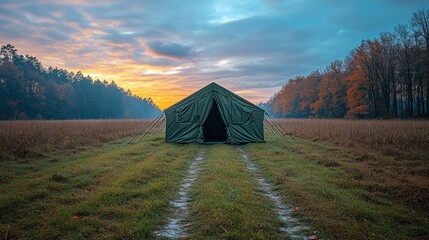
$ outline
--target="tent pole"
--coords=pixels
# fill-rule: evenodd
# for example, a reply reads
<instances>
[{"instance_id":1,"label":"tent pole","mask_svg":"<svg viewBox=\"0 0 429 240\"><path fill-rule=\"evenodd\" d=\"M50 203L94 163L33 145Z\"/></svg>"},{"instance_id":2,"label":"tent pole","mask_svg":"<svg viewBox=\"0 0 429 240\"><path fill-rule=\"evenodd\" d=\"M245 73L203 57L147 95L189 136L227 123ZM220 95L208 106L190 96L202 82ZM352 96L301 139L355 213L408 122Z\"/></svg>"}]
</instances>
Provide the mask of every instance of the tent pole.
<instances>
[{"instance_id":1,"label":"tent pole","mask_svg":"<svg viewBox=\"0 0 429 240\"><path fill-rule=\"evenodd\" d=\"M285 142L286 140L281 131L275 127L274 122L273 124L272 120L268 120L268 121L270 125L269 125L272 129L272 130L277 136L279 138L283 139Z\"/></svg>"},{"instance_id":2,"label":"tent pole","mask_svg":"<svg viewBox=\"0 0 429 240\"><path fill-rule=\"evenodd\" d=\"M294 140L297 140L289 133L276 121L270 117L268 113L265 112L265 113L268 117L273 123L273 124L277 130L278 130L282 133L283 137L285 134L289 136Z\"/></svg>"},{"instance_id":3,"label":"tent pole","mask_svg":"<svg viewBox=\"0 0 429 240\"><path fill-rule=\"evenodd\" d=\"M152 124L152 126L140 139L136 142L138 143L146 137L149 134L150 137L152 135L151 131L153 130L155 126L157 126L158 123L160 119L162 119L163 114L162 116L161 114L161 117L157 119L157 120L153 126Z\"/></svg>"},{"instance_id":4,"label":"tent pole","mask_svg":"<svg viewBox=\"0 0 429 240\"><path fill-rule=\"evenodd\" d=\"M162 129L163 123L165 119L165 117L161 118L161 121L157 123L158 124L154 127L153 132L152 130L146 138L148 138L154 134L158 133L160 128L161 129ZM140 140L141 141L143 138Z\"/></svg>"},{"instance_id":5,"label":"tent pole","mask_svg":"<svg viewBox=\"0 0 429 240\"><path fill-rule=\"evenodd\" d=\"M156 117L158 118L156 118L150 123L148 127L147 127L140 133L131 140L130 140L129 144L133 144L139 137L141 135L148 132L145 131L150 128L150 130L157 121L158 121L160 117L162 117L164 113L162 112L161 114Z\"/></svg>"},{"instance_id":6,"label":"tent pole","mask_svg":"<svg viewBox=\"0 0 429 240\"><path fill-rule=\"evenodd\" d=\"M166 119L164 118L161 124L162 124L161 127L157 133L159 133L166 129L166 123L165 125Z\"/></svg>"},{"instance_id":7,"label":"tent pole","mask_svg":"<svg viewBox=\"0 0 429 240\"><path fill-rule=\"evenodd\" d=\"M267 130L269 130L271 134L277 138L280 138L280 136L273 130L272 125L271 127L268 119L266 119L265 118L264 123L267 128Z\"/></svg>"},{"instance_id":8,"label":"tent pole","mask_svg":"<svg viewBox=\"0 0 429 240\"><path fill-rule=\"evenodd\" d=\"M284 129L282 125L277 122L277 121L273 119L274 123L278 125L279 128L283 130L284 134L288 135L289 136L294 140L296 140L291 133L289 133Z\"/></svg>"},{"instance_id":9,"label":"tent pole","mask_svg":"<svg viewBox=\"0 0 429 240\"><path fill-rule=\"evenodd\" d=\"M131 144L135 142L137 138L139 138L140 135L144 133L145 133L146 130L152 126L161 115L161 114L157 116L148 126L149 127L147 127L138 134L131 140L130 140L129 144Z\"/></svg>"}]
</instances>

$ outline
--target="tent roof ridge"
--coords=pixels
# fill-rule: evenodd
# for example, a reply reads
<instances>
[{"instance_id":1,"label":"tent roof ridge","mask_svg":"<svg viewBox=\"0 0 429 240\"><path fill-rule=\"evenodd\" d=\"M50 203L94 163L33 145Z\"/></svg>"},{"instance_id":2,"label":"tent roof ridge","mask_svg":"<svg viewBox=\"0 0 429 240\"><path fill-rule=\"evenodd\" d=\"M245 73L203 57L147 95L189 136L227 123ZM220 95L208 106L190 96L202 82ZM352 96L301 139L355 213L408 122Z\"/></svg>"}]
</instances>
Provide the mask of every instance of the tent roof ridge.
<instances>
[{"instance_id":1,"label":"tent roof ridge","mask_svg":"<svg viewBox=\"0 0 429 240\"><path fill-rule=\"evenodd\" d=\"M207 85L201 88L190 95L181 100L164 110L165 111L174 108L192 98L196 96L200 97L202 95L206 95L203 93L211 92L215 91L221 93L220 89L229 93L234 97L240 99L248 104L253 105L253 106L258 108L263 111L265 111L264 110L255 104L249 101L235 93L222 86L215 82L212 82ZM225 97L227 97L226 94Z\"/></svg>"}]
</instances>

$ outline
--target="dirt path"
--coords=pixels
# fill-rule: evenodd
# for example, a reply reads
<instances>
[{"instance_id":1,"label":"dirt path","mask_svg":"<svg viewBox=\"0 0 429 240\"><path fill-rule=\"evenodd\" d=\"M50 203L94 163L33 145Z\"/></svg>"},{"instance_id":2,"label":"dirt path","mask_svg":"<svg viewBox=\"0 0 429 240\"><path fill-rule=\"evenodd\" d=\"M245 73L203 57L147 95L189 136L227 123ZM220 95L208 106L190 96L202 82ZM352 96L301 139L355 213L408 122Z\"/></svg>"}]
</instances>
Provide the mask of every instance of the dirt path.
<instances>
[{"instance_id":1,"label":"dirt path","mask_svg":"<svg viewBox=\"0 0 429 240\"><path fill-rule=\"evenodd\" d=\"M279 230L288 234L291 239L307 239L307 237L301 233L308 227L296 218L292 216L293 208L292 206L284 204L283 198L279 194L273 190L273 186L264 179L259 170L257 166L250 160L245 152L241 147L236 147L247 169L253 174L254 178L263 194L267 197L273 202L275 207L274 210L278 218L283 224Z\"/></svg>"},{"instance_id":2,"label":"dirt path","mask_svg":"<svg viewBox=\"0 0 429 240\"><path fill-rule=\"evenodd\" d=\"M162 227L160 231L156 232L156 235L159 237L171 239L178 239L185 238L187 235L186 230L187 224L185 221L189 214L188 204L189 200L189 192L193 184L196 180L198 175L201 163L204 159L206 148L203 148L192 162L188 168L186 177L183 181L180 187L177 198L173 200L170 204L172 207L172 211L167 224Z\"/></svg>"}]
</instances>

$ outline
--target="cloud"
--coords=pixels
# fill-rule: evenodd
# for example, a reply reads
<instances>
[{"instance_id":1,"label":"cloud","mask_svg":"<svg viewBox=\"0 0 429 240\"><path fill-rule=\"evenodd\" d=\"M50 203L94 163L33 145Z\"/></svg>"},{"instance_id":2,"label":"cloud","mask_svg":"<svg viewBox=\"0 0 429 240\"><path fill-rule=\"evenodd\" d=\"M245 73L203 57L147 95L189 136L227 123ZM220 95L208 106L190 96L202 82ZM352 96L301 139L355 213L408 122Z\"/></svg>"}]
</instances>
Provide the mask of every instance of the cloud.
<instances>
[{"instance_id":1,"label":"cloud","mask_svg":"<svg viewBox=\"0 0 429 240\"><path fill-rule=\"evenodd\" d=\"M156 57L171 59L176 60L189 59L195 56L196 55L195 51L193 51L191 47L182 45L177 43L163 43L159 41L154 41L156 42L150 42L148 45L149 49L148 50Z\"/></svg>"},{"instance_id":2,"label":"cloud","mask_svg":"<svg viewBox=\"0 0 429 240\"><path fill-rule=\"evenodd\" d=\"M404 1L399 0L363 1L316 0L285 1L277 0L214 1L174 0L143 1L137 0L122 1L110 0L101 2L87 1L52 1L48 0L30 1L3 0L0 6L0 44L10 43L16 46L20 53L34 55L47 66L51 65L91 74L101 79L113 80L125 88L129 88L144 97L151 97L164 108L214 80L255 102L266 100L289 79L299 75L305 75L317 69L322 69L333 60L343 58L364 39L377 37L380 32L392 30L397 23L407 23L415 10L429 7L427 1L420 0Z\"/></svg>"}]
</instances>

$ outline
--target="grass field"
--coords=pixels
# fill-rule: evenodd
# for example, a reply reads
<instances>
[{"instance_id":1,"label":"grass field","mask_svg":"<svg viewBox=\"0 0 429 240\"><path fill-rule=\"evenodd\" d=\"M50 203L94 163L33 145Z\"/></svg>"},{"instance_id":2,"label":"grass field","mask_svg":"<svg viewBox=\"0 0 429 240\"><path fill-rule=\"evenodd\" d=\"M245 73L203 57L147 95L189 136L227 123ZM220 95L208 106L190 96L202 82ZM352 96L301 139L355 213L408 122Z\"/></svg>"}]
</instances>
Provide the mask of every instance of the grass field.
<instances>
[{"instance_id":1,"label":"grass field","mask_svg":"<svg viewBox=\"0 0 429 240\"><path fill-rule=\"evenodd\" d=\"M297 136L315 141L325 141L362 152L369 148L385 155L387 155L399 160L427 160L429 153L429 121L423 120L351 120L329 119L288 119L284 120L278 120L285 130L295 136Z\"/></svg>"},{"instance_id":2,"label":"grass field","mask_svg":"<svg viewBox=\"0 0 429 240\"><path fill-rule=\"evenodd\" d=\"M26 135L39 135L31 151L39 154L13 154L20 152L9 138L8 145L0 138L1 151L3 157L0 162L0 239L154 239L173 211L169 203L179 197L178 191L190 165L200 150L205 147L204 159L201 163L200 170L189 194L189 213L185 217L187 237L194 239L288 239L288 235L279 230L283 224L275 214L273 202L261 191L254 176L246 167L236 146L224 145L166 144L161 133L135 144L128 144L131 135L141 131L141 127L130 126L123 130L105 130L107 124L93 123L97 131L88 126L89 135L82 134L83 141L79 140L78 130L68 132L74 143L70 145L47 144L42 131ZM362 121L292 120L281 124L296 136L295 140L289 137L284 140L268 134L265 144L249 144L242 146L242 150L257 167L260 174L281 197L283 202L294 209L291 215L302 220L307 227L301 233L306 236L315 235L327 239L429 239L429 161L424 156L427 149L423 149L429 138L427 123L410 121ZM85 124L73 121L68 123L50 122L58 126ZM371 135L374 130L378 140L358 140ZM112 134L109 139L95 140L107 132ZM1 123L0 136L4 133L5 127L13 123ZM404 133L406 128L420 129ZM400 141L405 139L412 139L412 143ZM383 125L390 130L378 130ZM54 138L55 134L48 134L46 138ZM27 122L16 122L13 124L30 124ZM313 130L308 130L303 126L312 126ZM373 131L366 129L374 124ZM16 135L8 128L10 136Z\"/></svg>"},{"instance_id":3,"label":"grass field","mask_svg":"<svg viewBox=\"0 0 429 240\"><path fill-rule=\"evenodd\" d=\"M59 151L72 150L74 149L81 150L85 148L97 146L100 144L120 138L140 133L143 129L149 125L150 121L138 120L70 120L66 121L0 121L0 160L18 160L33 159L39 157L45 157Z\"/></svg>"}]
</instances>

